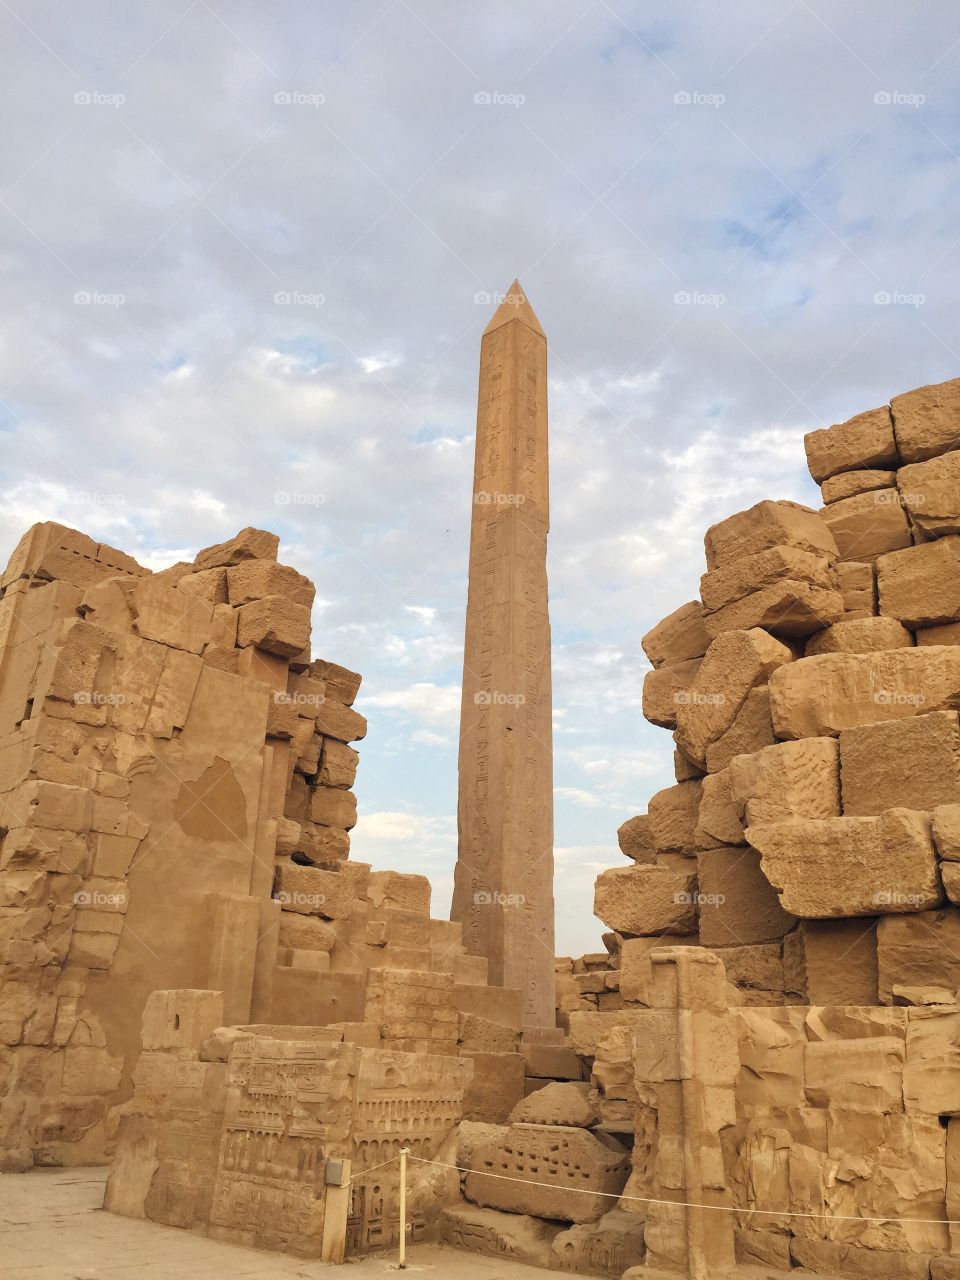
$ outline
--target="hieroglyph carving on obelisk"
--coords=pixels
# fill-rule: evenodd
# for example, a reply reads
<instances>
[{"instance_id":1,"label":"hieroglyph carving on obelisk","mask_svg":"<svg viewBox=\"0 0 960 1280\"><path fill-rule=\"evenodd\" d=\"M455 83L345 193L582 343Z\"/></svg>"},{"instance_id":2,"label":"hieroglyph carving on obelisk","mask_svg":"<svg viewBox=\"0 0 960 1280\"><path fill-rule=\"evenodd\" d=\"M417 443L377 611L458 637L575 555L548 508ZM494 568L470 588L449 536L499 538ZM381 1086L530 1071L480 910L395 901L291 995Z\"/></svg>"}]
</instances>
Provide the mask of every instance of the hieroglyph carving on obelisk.
<instances>
[{"instance_id":1,"label":"hieroglyph carving on obelisk","mask_svg":"<svg viewBox=\"0 0 960 1280\"><path fill-rule=\"evenodd\" d=\"M546 568L548 526L547 349L545 334L516 281L482 336L459 752L458 853L451 918L462 923L466 950L488 958L490 982L521 990L525 1026L555 1026L554 955L551 646Z\"/></svg>"}]
</instances>

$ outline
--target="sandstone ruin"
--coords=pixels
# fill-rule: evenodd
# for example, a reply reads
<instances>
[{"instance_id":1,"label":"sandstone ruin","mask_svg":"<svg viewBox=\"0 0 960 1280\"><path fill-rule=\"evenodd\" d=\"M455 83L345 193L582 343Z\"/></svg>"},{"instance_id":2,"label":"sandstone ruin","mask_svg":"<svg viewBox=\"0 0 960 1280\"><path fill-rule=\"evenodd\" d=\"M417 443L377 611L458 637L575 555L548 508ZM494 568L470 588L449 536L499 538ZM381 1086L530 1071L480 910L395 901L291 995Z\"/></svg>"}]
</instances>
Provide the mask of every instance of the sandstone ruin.
<instances>
[{"instance_id":1,"label":"sandstone ruin","mask_svg":"<svg viewBox=\"0 0 960 1280\"><path fill-rule=\"evenodd\" d=\"M456 922L433 917L429 882L353 859L360 675L310 651L311 582L278 559L278 538L254 528L157 574L75 530L47 522L26 532L0 581L0 1169L110 1163L106 1209L267 1249L335 1261L399 1243L402 1154L408 1242L429 1239L562 1272L630 1279L796 1276L960 1279L960 642L960 380L912 392L805 440L824 508L765 500L707 530L700 594L646 634L645 717L673 732L676 781L619 828L624 863L599 875L595 900L605 951L543 965L552 943L549 638L544 553L547 526L545 337L525 299L498 312L484 337L475 493L523 494L525 503L475 503L465 662Z\"/></svg>"}]
</instances>

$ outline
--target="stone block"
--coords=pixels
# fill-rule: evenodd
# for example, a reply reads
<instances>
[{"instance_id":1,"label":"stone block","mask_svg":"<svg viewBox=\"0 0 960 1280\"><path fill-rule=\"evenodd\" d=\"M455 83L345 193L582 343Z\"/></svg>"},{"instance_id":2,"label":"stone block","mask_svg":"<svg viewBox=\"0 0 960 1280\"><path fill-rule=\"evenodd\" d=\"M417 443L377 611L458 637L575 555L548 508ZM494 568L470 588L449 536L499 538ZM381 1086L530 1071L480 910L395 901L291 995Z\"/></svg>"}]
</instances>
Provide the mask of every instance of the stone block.
<instances>
[{"instance_id":1,"label":"stone block","mask_svg":"<svg viewBox=\"0 0 960 1280\"><path fill-rule=\"evenodd\" d=\"M698 658L673 665L664 665L645 674L642 695L642 709L645 719L658 726L672 729L676 728L678 708L687 702L689 689L700 668L702 659Z\"/></svg>"},{"instance_id":2,"label":"stone block","mask_svg":"<svg viewBox=\"0 0 960 1280\"><path fill-rule=\"evenodd\" d=\"M645 654L653 667L674 666L703 656L711 640L702 626L703 607L699 601L693 601L681 606L660 622L640 640Z\"/></svg>"},{"instance_id":3,"label":"stone block","mask_svg":"<svg viewBox=\"0 0 960 1280\"><path fill-rule=\"evenodd\" d=\"M744 1006L757 1006L764 1007L783 1004L785 991L782 951L779 942L743 946L725 947L718 953L723 962L728 981L739 991Z\"/></svg>"},{"instance_id":4,"label":"stone block","mask_svg":"<svg viewBox=\"0 0 960 1280\"><path fill-rule=\"evenodd\" d=\"M661 790L651 797L648 806L649 830L656 851L683 850L695 847L694 831L697 826L702 784L698 781L689 781Z\"/></svg>"},{"instance_id":5,"label":"stone block","mask_svg":"<svg viewBox=\"0 0 960 1280\"><path fill-rule=\"evenodd\" d=\"M607 1012L595 1011L575 1011L567 1015L569 1045L581 1057L592 1057L596 1055L599 1042L618 1027L632 1027L636 1020L636 1011L625 1009Z\"/></svg>"},{"instance_id":6,"label":"stone block","mask_svg":"<svg viewBox=\"0 0 960 1280\"><path fill-rule=\"evenodd\" d=\"M312 607L315 596L315 588L309 579L290 566L278 564L275 559L246 559L226 570L227 591L229 603L236 608L272 596L284 597L294 603L308 608Z\"/></svg>"},{"instance_id":7,"label":"stone block","mask_svg":"<svg viewBox=\"0 0 960 1280\"><path fill-rule=\"evenodd\" d=\"M317 729L322 735L345 743L361 739L365 736L367 729L366 719L351 708L336 701L329 694L315 716Z\"/></svg>"},{"instance_id":8,"label":"stone block","mask_svg":"<svg viewBox=\"0 0 960 1280\"><path fill-rule=\"evenodd\" d=\"M620 826L617 833L619 847L624 855L639 863L653 863L656 854L650 827L650 818L648 814L641 814L629 819Z\"/></svg>"},{"instance_id":9,"label":"stone block","mask_svg":"<svg viewBox=\"0 0 960 1280\"><path fill-rule=\"evenodd\" d=\"M585 1130L558 1126L512 1125L504 1137L479 1147L473 1154L472 1171L466 1176L464 1192L468 1200L483 1206L530 1214L540 1218L572 1222L595 1222L610 1208L607 1196L621 1193L629 1172L628 1152L620 1143L604 1134L596 1135ZM530 1177L531 1182L508 1182L496 1177L484 1177L485 1173ZM570 1169L577 1169L577 1192L570 1191Z\"/></svg>"},{"instance_id":10,"label":"stone block","mask_svg":"<svg viewBox=\"0 0 960 1280\"><path fill-rule=\"evenodd\" d=\"M545 1269L550 1267L552 1242L561 1230L559 1224L545 1221L532 1216L483 1208L470 1204L454 1203L441 1208L438 1223L439 1240L457 1249L494 1257L501 1263L507 1261Z\"/></svg>"},{"instance_id":11,"label":"stone block","mask_svg":"<svg viewBox=\"0 0 960 1280\"><path fill-rule=\"evenodd\" d=\"M914 643L912 633L894 618L882 616L873 616L847 620L842 619L808 640L805 647L804 656L835 652L858 653L877 652L892 649L912 647Z\"/></svg>"},{"instance_id":12,"label":"stone block","mask_svg":"<svg viewBox=\"0 0 960 1280\"><path fill-rule=\"evenodd\" d=\"M697 856L700 941L707 947L734 947L778 941L794 926L795 918L783 909L775 889L761 870L760 855L755 849L745 848L703 850Z\"/></svg>"},{"instance_id":13,"label":"stone block","mask_svg":"<svg viewBox=\"0 0 960 1280\"><path fill-rule=\"evenodd\" d=\"M930 1280L930 1257L925 1254L880 1250L861 1247L855 1243L830 1240L798 1235L791 1241L791 1254L797 1266L825 1276L825 1280L841 1277L845 1280Z\"/></svg>"},{"instance_id":14,"label":"stone block","mask_svg":"<svg viewBox=\"0 0 960 1280\"><path fill-rule=\"evenodd\" d=\"M860 562L876 560L880 556L912 545L909 523L896 489L883 489L857 495L825 506L821 512L823 520L833 534L842 559Z\"/></svg>"},{"instance_id":15,"label":"stone block","mask_svg":"<svg viewBox=\"0 0 960 1280\"><path fill-rule=\"evenodd\" d=\"M350 788L354 783L359 761L359 753L346 744L330 738L323 738L317 782L325 786Z\"/></svg>"},{"instance_id":16,"label":"stone block","mask_svg":"<svg viewBox=\"0 0 960 1280\"><path fill-rule=\"evenodd\" d=\"M149 994L144 1005L141 1033L141 1045L144 1051L163 1051L182 1054L190 1054L199 1050L203 1043L223 1022L223 1000L221 992L205 990L158 990Z\"/></svg>"},{"instance_id":17,"label":"stone block","mask_svg":"<svg viewBox=\"0 0 960 1280\"><path fill-rule=\"evenodd\" d=\"M897 484L901 499L913 526L927 539L960 533L960 450L956 450L927 461L904 466L897 473Z\"/></svg>"},{"instance_id":18,"label":"stone block","mask_svg":"<svg viewBox=\"0 0 960 1280\"><path fill-rule=\"evenodd\" d=\"M837 547L828 529L812 509L794 502L766 500L709 528L704 538L708 571L712 571L772 548L788 546L830 559L837 559Z\"/></svg>"},{"instance_id":19,"label":"stone block","mask_svg":"<svg viewBox=\"0 0 960 1280\"><path fill-rule=\"evenodd\" d=\"M241 647L253 646L286 658L293 657L310 644L310 609L306 606L294 603L284 596L269 596L242 606L239 610L237 642Z\"/></svg>"},{"instance_id":20,"label":"stone block","mask_svg":"<svg viewBox=\"0 0 960 1280\"><path fill-rule=\"evenodd\" d=\"M774 730L780 740L839 735L841 731L880 721L900 719L955 705L960 684L960 649L949 647L928 647L863 654L831 653L801 659L774 672L769 681Z\"/></svg>"},{"instance_id":21,"label":"stone block","mask_svg":"<svg viewBox=\"0 0 960 1280\"><path fill-rule=\"evenodd\" d=\"M864 493L896 486L896 474L895 470L865 469L844 472L825 480L820 488L824 503L828 504Z\"/></svg>"},{"instance_id":22,"label":"stone block","mask_svg":"<svg viewBox=\"0 0 960 1280\"><path fill-rule=\"evenodd\" d=\"M877 919L859 918L850 920L802 921L784 940L784 974L787 999L803 1005L875 1005L879 1000L878 984Z\"/></svg>"},{"instance_id":23,"label":"stone block","mask_svg":"<svg viewBox=\"0 0 960 1280\"><path fill-rule=\"evenodd\" d=\"M890 401L899 455L904 463L921 462L960 448L960 380L956 379L941 383L925 386L895 397Z\"/></svg>"},{"instance_id":24,"label":"stone block","mask_svg":"<svg viewBox=\"0 0 960 1280\"><path fill-rule=\"evenodd\" d=\"M731 788L731 765L720 772L706 776L702 781L698 821L699 833L692 846L701 848L709 844L710 839L728 845L741 845L746 843L744 836L740 809L735 803ZM705 841L702 836L709 837Z\"/></svg>"},{"instance_id":25,"label":"stone block","mask_svg":"<svg viewBox=\"0 0 960 1280\"><path fill-rule=\"evenodd\" d=\"M249 527L242 530L233 538L221 544L214 545L199 552L194 560L194 567L197 571L224 566L232 566L249 559L275 560L279 545L279 537L267 531Z\"/></svg>"},{"instance_id":26,"label":"stone block","mask_svg":"<svg viewBox=\"0 0 960 1280\"><path fill-rule=\"evenodd\" d=\"M277 866L273 899L280 902L283 910L330 919L338 919L348 916L354 899L349 879L338 872L332 872L313 866L307 867L292 863L281 863Z\"/></svg>"},{"instance_id":27,"label":"stone block","mask_svg":"<svg viewBox=\"0 0 960 1280\"><path fill-rule=\"evenodd\" d=\"M474 1068L473 1076L464 1096L463 1111L464 1119L489 1123L503 1123L523 1097L525 1080L523 1056L516 1052L486 1052L461 1048L461 1056L471 1060Z\"/></svg>"},{"instance_id":28,"label":"stone block","mask_svg":"<svg viewBox=\"0 0 960 1280\"><path fill-rule=\"evenodd\" d=\"M925 646L960 645L960 622L953 622L930 627L917 629L914 635L916 645Z\"/></svg>"},{"instance_id":29,"label":"stone block","mask_svg":"<svg viewBox=\"0 0 960 1280\"><path fill-rule=\"evenodd\" d=\"M797 819L746 829L747 840L762 854L761 869L780 894L783 909L803 918L824 918L924 911L939 904L942 899L929 823L925 816L908 809L891 809L879 817L841 817L818 820Z\"/></svg>"},{"instance_id":30,"label":"stone block","mask_svg":"<svg viewBox=\"0 0 960 1280\"><path fill-rule=\"evenodd\" d=\"M901 1110L903 1105L905 1048L902 1038L882 1036L858 1039L839 1039L808 1043L804 1063L804 1082L807 1101L813 1106L837 1108L843 1107L883 1114Z\"/></svg>"},{"instance_id":31,"label":"stone block","mask_svg":"<svg viewBox=\"0 0 960 1280\"><path fill-rule=\"evenodd\" d=\"M544 1084L515 1105L509 1116L509 1123L589 1128L599 1123L601 1118L596 1090L587 1083L575 1082L553 1082Z\"/></svg>"},{"instance_id":32,"label":"stone block","mask_svg":"<svg viewBox=\"0 0 960 1280\"><path fill-rule=\"evenodd\" d=\"M357 805L356 796L350 791L318 785L310 790L308 814L310 821L322 826L336 828L348 831L356 825L357 817Z\"/></svg>"},{"instance_id":33,"label":"stone block","mask_svg":"<svg viewBox=\"0 0 960 1280\"><path fill-rule=\"evenodd\" d=\"M775 635L788 638L802 638L816 633L840 619L844 612L843 598L838 590L826 589L803 582L784 579L704 615L704 624L710 636L715 637L727 631L761 627Z\"/></svg>"},{"instance_id":34,"label":"stone block","mask_svg":"<svg viewBox=\"0 0 960 1280\"><path fill-rule=\"evenodd\" d=\"M875 565L869 562L843 561L837 565L841 593L847 615L868 616L877 613L876 598Z\"/></svg>"},{"instance_id":35,"label":"stone block","mask_svg":"<svg viewBox=\"0 0 960 1280\"><path fill-rule=\"evenodd\" d=\"M347 707L351 707L356 697L363 679L359 674L332 662L316 658L310 664L307 670L311 678L321 681L325 686L330 698Z\"/></svg>"},{"instance_id":36,"label":"stone block","mask_svg":"<svg viewBox=\"0 0 960 1280\"><path fill-rule=\"evenodd\" d=\"M636 1266L643 1262L645 1255L644 1233L645 1223L640 1215L621 1208L612 1208L595 1223L573 1226L557 1235L552 1242L551 1268L556 1271L571 1272L584 1275L609 1277L613 1280L621 1280L625 1268Z\"/></svg>"},{"instance_id":37,"label":"stone block","mask_svg":"<svg viewBox=\"0 0 960 1280\"><path fill-rule=\"evenodd\" d=\"M700 591L704 609L712 613L766 588L775 586L785 580L817 587L823 590L836 591L839 581L832 561L824 555L811 553L792 546L777 546L731 562L724 567L708 572L700 578Z\"/></svg>"},{"instance_id":38,"label":"stone block","mask_svg":"<svg viewBox=\"0 0 960 1280\"><path fill-rule=\"evenodd\" d=\"M631 935L687 934L696 930L697 906L696 876L676 874L665 867L636 865L628 868L611 868L601 873L596 880L594 912L602 922L619 933Z\"/></svg>"},{"instance_id":39,"label":"stone block","mask_svg":"<svg viewBox=\"0 0 960 1280\"><path fill-rule=\"evenodd\" d=\"M879 600L882 613L898 619L907 627L923 628L960 620L960 595L956 588L957 577L960 572L960 536L950 536L915 546L880 558L877 563Z\"/></svg>"},{"instance_id":40,"label":"stone block","mask_svg":"<svg viewBox=\"0 0 960 1280\"><path fill-rule=\"evenodd\" d=\"M773 744L753 754L736 757L728 767L731 800L749 826L762 826L795 818L813 819L839 817L841 810L840 803L839 748L835 738L816 737Z\"/></svg>"},{"instance_id":41,"label":"stone block","mask_svg":"<svg viewBox=\"0 0 960 1280\"><path fill-rule=\"evenodd\" d=\"M770 706L770 696L767 684L750 689L731 726L723 735L706 748L706 767L712 774L725 768L735 756L752 753L774 743L774 737Z\"/></svg>"},{"instance_id":42,"label":"stone block","mask_svg":"<svg viewBox=\"0 0 960 1280\"><path fill-rule=\"evenodd\" d=\"M903 1071L903 1103L908 1111L935 1116L960 1114L960 1011L919 1008L909 1010L906 1040L906 1061Z\"/></svg>"},{"instance_id":43,"label":"stone block","mask_svg":"<svg viewBox=\"0 0 960 1280\"><path fill-rule=\"evenodd\" d=\"M940 711L903 720L886 721L844 731L839 738L842 769L843 810L845 815L877 815L892 807L922 810L957 804L960 813L960 728L957 711Z\"/></svg>"},{"instance_id":44,"label":"stone block","mask_svg":"<svg viewBox=\"0 0 960 1280\"><path fill-rule=\"evenodd\" d=\"M914 915L891 915L882 917L877 924L877 947L880 1000L886 1004L892 1003L894 985L938 985L950 990L960 989L960 912L951 906L939 910L924 912Z\"/></svg>"},{"instance_id":45,"label":"stone block","mask_svg":"<svg viewBox=\"0 0 960 1280\"><path fill-rule=\"evenodd\" d=\"M522 1049L527 1077L577 1081L581 1078L580 1060L575 1052L565 1045L558 1045L531 1043L523 1042Z\"/></svg>"},{"instance_id":46,"label":"stone block","mask_svg":"<svg viewBox=\"0 0 960 1280\"><path fill-rule=\"evenodd\" d=\"M821 484L832 476L866 468L895 468L900 462L890 408L884 406L856 415L846 422L808 433L803 439L810 472L816 482Z\"/></svg>"},{"instance_id":47,"label":"stone block","mask_svg":"<svg viewBox=\"0 0 960 1280\"><path fill-rule=\"evenodd\" d=\"M732 726L751 688L767 683L772 673L785 664L793 663L793 655L789 648L759 628L746 631L726 632L713 641L688 691L688 700L678 708L676 742L687 758L697 763L704 764L707 748L723 736Z\"/></svg>"},{"instance_id":48,"label":"stone block","mask_svg":"<svg viewBox=\"0 0 960 1280\"><path fill-rule=\"evenodd\" d=\"M373 872L369 878L368 896L371 903L375 908L385 907L399 909L419 915L429 917L431 904L431 886L426 876L389 871Z\"/></svg>"}]
</instances>

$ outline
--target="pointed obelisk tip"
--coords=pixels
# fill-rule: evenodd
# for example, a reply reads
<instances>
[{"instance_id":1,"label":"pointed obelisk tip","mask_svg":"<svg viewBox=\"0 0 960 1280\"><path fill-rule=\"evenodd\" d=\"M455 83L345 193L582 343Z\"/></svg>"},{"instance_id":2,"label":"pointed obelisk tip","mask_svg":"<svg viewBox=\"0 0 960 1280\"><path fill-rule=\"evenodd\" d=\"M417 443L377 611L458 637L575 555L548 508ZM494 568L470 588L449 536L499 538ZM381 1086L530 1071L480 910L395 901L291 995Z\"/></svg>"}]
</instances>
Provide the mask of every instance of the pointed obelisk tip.
<instances>
[{"instance_id":1,"label":"pointed obelisk tip","mask_svg":"<svg viewBox=\"0 0 960 1280\"><path fill-rule=\"evenodd\" d=\"M483 332L486 334L513 320L518 320L545 338L544 332L518 280L514 280L508 291L501 297L499 306Z\"/></svg>"}]
</instances>

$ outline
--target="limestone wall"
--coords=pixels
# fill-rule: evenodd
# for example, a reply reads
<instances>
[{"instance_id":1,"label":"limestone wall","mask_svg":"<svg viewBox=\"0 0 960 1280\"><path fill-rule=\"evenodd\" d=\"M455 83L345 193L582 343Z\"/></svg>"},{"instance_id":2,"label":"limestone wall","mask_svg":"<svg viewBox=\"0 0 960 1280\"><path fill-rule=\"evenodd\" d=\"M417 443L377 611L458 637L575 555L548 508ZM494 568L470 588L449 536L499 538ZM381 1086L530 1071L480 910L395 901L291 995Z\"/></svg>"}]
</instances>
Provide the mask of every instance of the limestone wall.
<instances>
[{"instance_id":1,"label":"limestone wall","mask_svg":"<svg viewBox=\"0 0 960 1280\"><path fill-rule=\"evenodd\" d=\"M524 1092L524 1060L519 1047L519 994L486 987L486 961L464 955L459 926L430 919L430 887L424 877L377 870L348 858L356 811L353 783L366 722L353 708L361 677L309 652L313 585L293 568L277 563L278 537L254 528L163 572L150 574L129 557L62 526L45 523L24 535L0 584L0 1167L103 1161L112 1141L111 1109L130 1095L145 1001L155 989L211 989L221 993L226 1024L367 1024L378 1046L484 1060L467 1110L501 1119Z\"/></svg>"},{"instance_id":2,"label":"limestone wall","mask_svg":"<svg viewBox=\"0 0 960 1280\"><path fill-rule=\"evenodd\" d=\"M606 871L597 880L595 912L612 932L615 960L560 982L563 1013L616 1007L615 987L629 1004L630 973L656 938L717 949L746 1004L892 1004L900 986L960 986L960 736L960 599L956 569L960 554L960 380L899 395L889 405L805 437L811 473L822 486L824 507L818 512L791 502L765 501L708 529L699 598L675 611L642 639L652 668L644 686L644 715L674 733L676 784L653 795L646 812L623 823L618 840L631 865Z\"/></svg>"}]
</instances>

